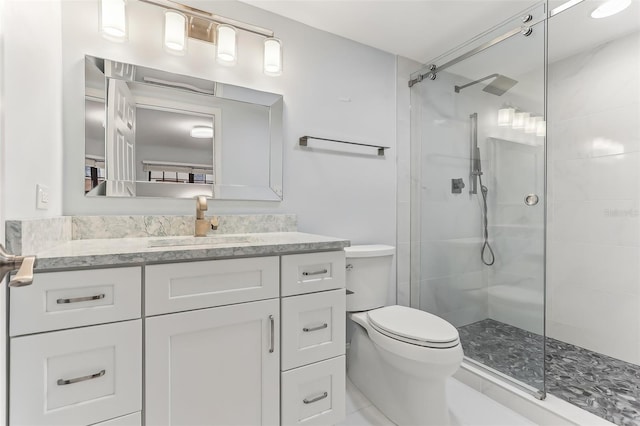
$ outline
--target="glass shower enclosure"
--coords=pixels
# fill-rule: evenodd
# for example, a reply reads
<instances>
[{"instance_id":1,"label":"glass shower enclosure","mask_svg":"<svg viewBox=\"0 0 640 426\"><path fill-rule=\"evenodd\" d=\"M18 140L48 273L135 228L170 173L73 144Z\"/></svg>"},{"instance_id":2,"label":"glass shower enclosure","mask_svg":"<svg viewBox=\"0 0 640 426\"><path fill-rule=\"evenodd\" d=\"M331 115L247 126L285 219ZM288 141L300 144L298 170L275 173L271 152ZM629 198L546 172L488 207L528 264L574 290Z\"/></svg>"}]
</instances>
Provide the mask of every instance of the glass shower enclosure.
<instances>
[{"instance_id":1,"label":"glass shower enclosure","mask_svg":"<svg viewBox=\"0 0 640 426\"><path fill-rule=\"evenodd\" d=\"M545 270L545 144L546 136L545 97L545 4L538 4L526 10L516 18L496 27L465 45L438 58L411 76L411 141L412 163L411 216L411 306L439 315L458 328L467 361L495 375L501 376L539 398L544 398Z\"/></svg>"}]
</instances>

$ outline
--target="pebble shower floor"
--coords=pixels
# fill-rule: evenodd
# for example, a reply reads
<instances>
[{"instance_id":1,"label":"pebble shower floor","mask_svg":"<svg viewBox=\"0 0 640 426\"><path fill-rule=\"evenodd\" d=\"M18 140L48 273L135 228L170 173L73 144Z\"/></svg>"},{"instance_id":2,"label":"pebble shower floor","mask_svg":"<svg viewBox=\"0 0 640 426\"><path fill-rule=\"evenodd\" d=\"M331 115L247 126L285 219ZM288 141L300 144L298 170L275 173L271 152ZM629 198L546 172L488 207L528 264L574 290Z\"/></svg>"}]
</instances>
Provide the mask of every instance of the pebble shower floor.
<instances>
[{"instance_id":1,"label":"pebble shower floor","mask_svg":"<svg viewBox=\"0 0 640 426\"><path fill-rule=\"evenodd\" d=\"M640 366L626 362L557 340L550 338L546 338L546 390L551 394L618 425L631 426L640 426ZM465 355L494 369L509 375L520 381L538 388L543 386L542 367L542 336L491 319L490 318L458 328Z\"/></svg>"}]
</instances>

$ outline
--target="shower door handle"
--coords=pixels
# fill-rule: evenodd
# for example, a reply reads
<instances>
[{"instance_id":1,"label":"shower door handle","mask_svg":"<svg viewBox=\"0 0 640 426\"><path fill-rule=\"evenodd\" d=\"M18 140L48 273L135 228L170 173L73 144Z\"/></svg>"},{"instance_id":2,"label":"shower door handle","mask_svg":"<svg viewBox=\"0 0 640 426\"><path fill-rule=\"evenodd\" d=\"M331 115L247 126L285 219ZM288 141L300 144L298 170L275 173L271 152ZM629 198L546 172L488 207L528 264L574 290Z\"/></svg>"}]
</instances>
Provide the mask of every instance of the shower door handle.
<instances>
[{"instance_id":1,"label":"shower door handle","mask_svg":"<svg viewBox=\"0 0 640 426\"><path fill-rule=\"evenodd\" d=\"M527 206L533 206L539 203L539 197L535 194L527 194L529 195L525 196L524 201Z\"/></svg>"}]
</instances>

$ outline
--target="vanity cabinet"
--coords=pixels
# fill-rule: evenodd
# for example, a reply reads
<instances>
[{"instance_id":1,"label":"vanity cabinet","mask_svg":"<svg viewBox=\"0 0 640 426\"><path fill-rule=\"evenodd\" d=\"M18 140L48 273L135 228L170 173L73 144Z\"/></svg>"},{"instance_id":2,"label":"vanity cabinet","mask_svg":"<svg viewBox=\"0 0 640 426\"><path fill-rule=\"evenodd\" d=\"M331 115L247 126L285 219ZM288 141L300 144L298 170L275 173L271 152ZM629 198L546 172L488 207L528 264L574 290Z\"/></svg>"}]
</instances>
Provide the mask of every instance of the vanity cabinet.
<instances>
[{"instance_id":1,"label":"vanity cabinet","mask_svg":"<svg viewBox=\"0 0 640 426\"><path fill-rule=\"evenodd\" d=\"M10 289L10 372L9 411L10 425L178 426L185 425L321 425L340 423L345 414L345 254L341 251L172 263L138 266L37 273L33 286Z\"/></svg>"}]
</instances>

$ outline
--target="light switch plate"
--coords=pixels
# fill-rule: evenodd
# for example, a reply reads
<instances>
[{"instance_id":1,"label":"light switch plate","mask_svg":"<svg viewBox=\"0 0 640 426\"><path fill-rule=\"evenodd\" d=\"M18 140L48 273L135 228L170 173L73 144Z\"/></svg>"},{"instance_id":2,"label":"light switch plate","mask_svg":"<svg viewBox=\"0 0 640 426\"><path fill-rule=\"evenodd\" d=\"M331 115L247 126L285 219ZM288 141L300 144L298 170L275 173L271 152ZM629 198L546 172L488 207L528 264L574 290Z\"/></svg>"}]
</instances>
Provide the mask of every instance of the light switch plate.
<instances>
[{"instance_id":1,"label":"light switch plate","mask_svg":"<svg viewBox=\"0 0 640 426\"><path fill-rule=\"evenodd\" d=\"M47 210L49 207L49 200L50 196L49 187L41 184L36 184L36 209Z\"/></svg>"}]
</instances>

